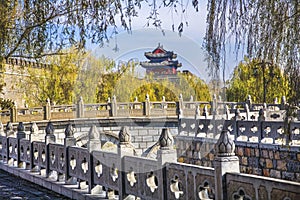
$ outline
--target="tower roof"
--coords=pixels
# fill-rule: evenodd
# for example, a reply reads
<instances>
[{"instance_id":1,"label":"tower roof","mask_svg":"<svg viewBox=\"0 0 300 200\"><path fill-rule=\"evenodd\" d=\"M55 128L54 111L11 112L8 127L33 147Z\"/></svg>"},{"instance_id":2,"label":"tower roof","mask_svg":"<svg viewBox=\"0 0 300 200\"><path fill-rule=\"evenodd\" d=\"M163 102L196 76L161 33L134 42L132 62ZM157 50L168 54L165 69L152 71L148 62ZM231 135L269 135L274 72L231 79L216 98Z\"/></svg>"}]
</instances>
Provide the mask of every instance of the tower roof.
<instances>
[{"instance_id":1,"label":"tower roof","mask_svg":"<svg viewBox=\"0 0 300 200\"><path fill-rule=\"evenodd\" d=\"M174 51L169 51L165 50L161 44L159 43L157 48L155 49L151 52L145 52L145 56L150 60L161 59L168 59L166 58L174 59L178 56L172 52Z\"/></svg>"}]
</instances>

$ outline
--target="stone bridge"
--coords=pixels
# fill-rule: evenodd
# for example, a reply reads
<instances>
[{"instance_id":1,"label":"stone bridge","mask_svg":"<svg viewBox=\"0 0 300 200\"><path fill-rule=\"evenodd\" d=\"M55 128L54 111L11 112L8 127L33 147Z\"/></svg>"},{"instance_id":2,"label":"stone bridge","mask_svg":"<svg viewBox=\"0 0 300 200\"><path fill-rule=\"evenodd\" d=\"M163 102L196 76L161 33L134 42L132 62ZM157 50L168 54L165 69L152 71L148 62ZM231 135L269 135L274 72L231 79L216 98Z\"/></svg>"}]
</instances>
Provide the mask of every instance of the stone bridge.
<instances>
[{"instance_id":1,"label":"stone bridge","mask_svg":"<svg viewBox=\"0 0 300 200\"><path fill-rule=\"evenodd\" d=\"M40 114L38 120L17 123L22 117L35 116L28 110L17 109L9 111L10 119L8 123L0 128L0 168L72 199L101 199L105 198L134 199L264 199L286 200L300 199L300 164L299 141L300 123L297 118L289 121L283 121L285 114L281 104L260 105L248 104L236 104L232 108L228 107L229 103L223 103L215 99L210 105L210 111L199 102L177 102L177 113L170 115L165 110L165 106L154 109L153 105L143 110L146 115L136 116L131 115L133 106L122 110L118 103L114 105L110 104L110 115L99 117L86 117L90 111L85 106L82 102L72 106L70 110L56 111L57 107L46 105ZM66 119L60 119L55 117L57 113ZM72 117L66 117L68 113L72 113ZM148 107L145 102L144 108Z\"/></svg>"}]
</instances>

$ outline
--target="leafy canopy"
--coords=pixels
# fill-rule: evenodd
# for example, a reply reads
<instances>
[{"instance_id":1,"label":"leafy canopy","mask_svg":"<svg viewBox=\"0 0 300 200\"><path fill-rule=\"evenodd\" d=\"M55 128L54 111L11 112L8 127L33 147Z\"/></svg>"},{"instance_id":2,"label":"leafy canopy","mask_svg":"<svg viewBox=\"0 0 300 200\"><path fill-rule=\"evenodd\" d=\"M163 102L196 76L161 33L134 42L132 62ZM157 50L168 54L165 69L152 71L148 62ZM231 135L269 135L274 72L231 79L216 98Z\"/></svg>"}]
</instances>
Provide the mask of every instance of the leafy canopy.
<instances>
[{"instance_id":1,"label":"leafy canopy","mask_svg":"<svg viewBox=\"0 0 300 200\"><path fill-rule=\"evenodd\" d=\"M240 63L235 69L232 78L228 81L227 96L228 101L244 102L250 94L253 102L264 102L264 97L267 103L273 103L276 98L279 100L283 96L288 96L288 87L287 76L283 74L279 67L276 65L272 65L262 62L258 60L250 60L246 58L244 62L240 62Z\"/></svg>"}]
</instances>

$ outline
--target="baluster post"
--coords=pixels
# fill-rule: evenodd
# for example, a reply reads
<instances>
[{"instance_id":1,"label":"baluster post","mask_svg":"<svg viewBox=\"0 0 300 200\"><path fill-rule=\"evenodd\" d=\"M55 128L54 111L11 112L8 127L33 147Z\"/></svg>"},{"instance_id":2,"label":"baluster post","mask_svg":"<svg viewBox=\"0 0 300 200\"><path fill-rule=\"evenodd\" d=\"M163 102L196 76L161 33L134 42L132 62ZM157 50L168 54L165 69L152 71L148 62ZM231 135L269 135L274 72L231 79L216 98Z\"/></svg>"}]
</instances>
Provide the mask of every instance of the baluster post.
<instances>
[{"instance_id":1,"label":"baluster post","mask_svg":"<svg viewBox=\"0 0 300 200\"><path fill-rule=\"evenodd\" d=\"M17 135L16 133L17 139L17 166L20 167L21 167L22 164L20 158L20 152L21 154L20 145L20 140L24 138L26 138L25 127L23 123L24 122L19 122L17 129ZM25 151L24 148L23 151Z\"/></svg>"},{"instance_id":2,"label":"baluster post","mask_svg":"<svg viewBox=\"0 0 300 200\"><path fill-rule=\"evenodd\" d=\"M119 133L119 137L118 154L120 158L120 161L119 166L121 171L120 172L120 178L118 179L119 183L119 198L122 199L126 198L127 194L126 193L125 185L127 181L126 178L127 178L126 173L128 173L125 168L124 159L125 156L131 156L136 155L135 149L131 143L131 136L129 132L128 127L124 126L126 127L122 127Z\"/></svg>"},{"instance_id":3,"label":"baluster post","mask_svg":"<svg viewBox=\"0 0 300 200\"><path fill-rule=\"evenodd\" d=\"M15 101L13 105L10 109L10 121L13 122L17 122L17 105Z\"/></svg>"},{"instance_id":4,"label":"baluster post","mask_svg":"<svg viewBox=\"0 0 300 200\"><path fill-rule=\"evenodd\" d=\"M50 120L51 116L51 108L50 101L49 97L46 101L46 103L43 108L44 110L44 120Z\"/></svg>"},{"instance_id":5,"label":"baluster post","mask_svg":"<svg viewBox=\"0 0 300 200\"><path fill-rule=\"evenodd\" d=\"M99 132L96 126L94 124L90 129L88 135L88 140L87 147L90 154L89 165L89 169L88 171L90 172L89 177L89 187L88 189L90 194L98 194L102 192L103 191L101 186L95 186L94 183L94 171L93 164L94 162L93 151L101 150L101 137Z\"/></svg>"},{"instance_id":6,"label":"baluster post","mask_svg":"<svg viewBox=\"0 0 300 200\"><path fill-rule=\"evenodd\" d=\"M173 163L177 161L177 153L175 149L174 148L174 142L173 137L170 132L168 128L163 128L159 139L159 143L160 147L158 151L157 150L158 170L158 177L162 179L159 180L162 180L162 184L159 185L158 189L159 199L167 199L167 190L164 188L170 187L167 185L166 174L166 164L169 163L173 162Z\"/></svg>"},{"instance_id":7,"label":"baluster post","mask_svg":"<svg viewBox=\"0 0 300 200\"><path fill-rule=\"evenodd\" d=\"M46 160L45 162L46 166L46 177L49 177L50 173L50 156L49 145L50 143L55 144L56 142L56 138L54 134L54 132L55 130L53 125L52 122L49 121L47 125L45 130L46 134L45 138L46 150L45 148Z\"/></svg>"},{"instance_id":8,"label":"baluster post","mask_svg":"<svg viewBox=\"0 0 300 200\"><path fill-rule=\"evenodd\" d=\"M226 184L226 182L225 177L227 172L234 172L238 173L240 172L239 163L239 158L234 154L235 146L234 142L232 139L228 130L223 130L216 144L216 154L214 162L215 170L215 195L216 200L220 200L231 199L227 197Z\"/></svg>"},{"instance_id":9,"label":"baluster post","mask_svg":"<svg viewBox=\"0 0 300 200\"><path fill-rule=\"evenodd\" d=\"M77 115L77 118L83 118L84 116L84 104L82 96L81 96L78 102L77 103L77 113L76 111Z\"/></svg>"},{"instance_id":10,"label":"baluster post","mask_svg":"<svg viewBox=\"0 0 300 200\"><path fill-rule=\"evenodd\" d=\"M70 180L69 171L70 160L68 152L68 147L77 145L76 144L76 139L74 137L74 129L72 125L70 124L68 124L65 130L64 148L64 161L60 161L63 162L64 162L65 170L65 183L70 184L76 184L71 178Z\"/></svg>"}]
</instances>

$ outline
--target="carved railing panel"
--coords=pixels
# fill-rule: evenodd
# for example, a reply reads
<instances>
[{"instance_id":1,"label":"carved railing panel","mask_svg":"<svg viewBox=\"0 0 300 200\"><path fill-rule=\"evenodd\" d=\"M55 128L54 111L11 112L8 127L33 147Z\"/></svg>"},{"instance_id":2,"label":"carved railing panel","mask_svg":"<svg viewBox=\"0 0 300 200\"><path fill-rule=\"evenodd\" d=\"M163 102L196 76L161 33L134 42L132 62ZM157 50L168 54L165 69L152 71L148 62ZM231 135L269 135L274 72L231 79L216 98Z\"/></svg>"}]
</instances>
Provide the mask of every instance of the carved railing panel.
<instances>
[{"instance_id":1,"label":"carved railing panel","mask_svg":"<svg viewBox=\"0 0 300 200\"><path fill-rule=\"evenodd\" d=\"M46 144L44 142L40 142L34 141L32 145L33 165L33 167L39 167L41 169L46 169Z\"/></svg>"},{"instance_id":2,"label":"carved railing panel","mask_svg":"<svg viewBox=\"0 0 300 200\"><path fill-rule=\"evenodd\" d=\"M93 171L93 176L94 184L101 185L110 189L118 191L119 189L119 180L121 169L121 165L119 156L117 154L109 152L97 151L93 151L92 153L93 159L93 163L92 167Z\"/></svg>"},{"instance_id":3,"label":"carved railing panel","mask_svg":"<svg viewBox=\"0 0 300 200\"><path fill-rule=\"evenodd\" d=\"M288 198L293 199L299 199L300 195L299 191L300 183L299 183L277 179L252 175L241 174L239 173L234 174L229 172L226 176L227 195L228 199L247 199L251 200L258 199L284 199Z\"/></svg>"},{"instance_id":4,"label":"carved railing panel","mask_svg":"<svg viewBox=\"0 0 300 200\"><path fill-rule=\"evenodd\" d=\"M158 177L158 171L160 168L158 165L157 160L138 157L125 156L124 159L125 193L137 196L143 199L159 199L158 188L163 184L162 177Z\"/></svg>"},{"instance_id":5,"label":"carved railing panel","mask_svg":"<svg viewBox=\"0 0 300 200\"><path fill-rule=\"evenodd\" d=\"M49 153L49 170L59 172L57 173L64 174L66 171L66 160L65 149L64 145L58 144L50 144L48 145Z\"/></svg>"},{"instance_id":6,"label":"carved railing panel","mask_svg":"<svg viewBox=\"0 0 300 200\"><path fill-rule=\"evenodd\" d=\"M90 155L87 149L86 148L76 147L68 147L68 161L67 159L68 165L68 177L74 177L80 179L80 180L89 181L89 175L91 174L89 171Z\"/></svg>"},{"instance_id":7,"label":"carved railing panel","mask_svg":"<svg viewBox=\"0 0 300 200\"><path fill-rule=\"evenodd\" d=\"M183 164L169 163L166 167L166 175L167 179L166 181L167 199L205 199L202 197L206 197L206 199L214 199L214 168L207 168L193 165Z\"/></svg>"},{"instance_id":8,"label":"carved railing panel","mask_svg":"<svg viewBox=\"0 0 300 200\"><path fill-rule=\"evenodd\" d=\"M19 145L20 143L20 160L21 162L25 162L28 165L32 164L31 163L31 144L29 140L25 139L21 139Z\"/></svg>"}]
</instances>

